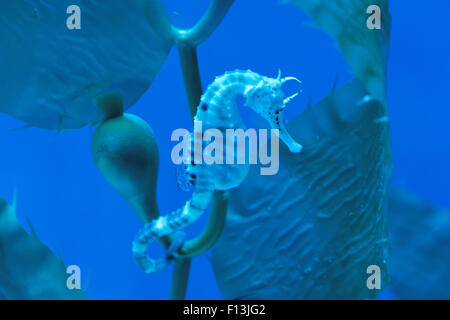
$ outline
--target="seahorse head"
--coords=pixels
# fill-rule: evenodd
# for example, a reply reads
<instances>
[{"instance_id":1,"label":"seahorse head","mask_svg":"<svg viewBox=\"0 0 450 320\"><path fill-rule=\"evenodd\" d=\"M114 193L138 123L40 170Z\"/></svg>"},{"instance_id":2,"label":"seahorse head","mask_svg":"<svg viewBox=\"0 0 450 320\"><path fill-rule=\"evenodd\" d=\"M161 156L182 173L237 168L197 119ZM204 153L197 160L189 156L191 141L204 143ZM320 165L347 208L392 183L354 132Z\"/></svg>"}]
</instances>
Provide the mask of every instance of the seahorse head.
<instances>
[{"instance_id":1,"label":"seahorse head","mask_svg":"<svg viewBox=\"0 0 450 320\"><path fill-rule=\"evenodd\" d=\"M244 95L246 98L246 105L267 120L273 129L278 129L281 140L289 147L290 151L296 153L301 151L302 147L290 136L285 127L283 115L283 111L289 102L299 94L297 93L285 98L285 95L281 88L284 83L291 80L301 83L301 81L294 77L289 77L281 78L281 73L279 70L277 78L262 77L258 84L249 86L245 90Z\"/></svg>"},{"instance_id":2,"label":"seahorse head","mask_svg":"<svg viewBox=\"0 0 450 320\"><path fill-rule=\"evenodd\" d=\"M298 93L286 98L281 88L284 83L291 80L301 83L301 81L294 77L289 77L281 78L281 73L279 70L277 78L262 77L258 84L248 86L244 94L246 98L246 104L256 112L259 114L263 115L272 109L276 109L283 110L289 102L298 95Z\"/></svg>"}]
</instances>

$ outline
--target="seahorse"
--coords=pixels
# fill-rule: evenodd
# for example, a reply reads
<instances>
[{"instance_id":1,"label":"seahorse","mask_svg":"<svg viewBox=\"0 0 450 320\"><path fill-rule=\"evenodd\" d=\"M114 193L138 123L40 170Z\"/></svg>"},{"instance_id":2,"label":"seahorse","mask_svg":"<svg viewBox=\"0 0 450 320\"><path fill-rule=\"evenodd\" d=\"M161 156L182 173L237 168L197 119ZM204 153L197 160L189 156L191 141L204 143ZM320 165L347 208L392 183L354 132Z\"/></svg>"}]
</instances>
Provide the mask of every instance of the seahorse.
<instances>
[{"instance_id":1,"label":"seahorse","mask_svg":"<svg viewBox=\"0 0 450 320\"><path fill-rule=\"evenodd\" d=\"M194 121L202 123L202 129L215 128L225 133L226 129L245 128L236 104L236 96L240 94L245 97L245 105L264 118L275 131L292 153L299 153L302 149L302 145L296 142L287 131L284 123L283 110L290 101L298 95L297 93L286 98L281 88L286 81L293 80L301 83L301 81L294 77L281 78L280 70L276 78L265 77L249 70L236 70L224 74L216 78L208 87L201 98ZM184 206L165 216L161 216L144 226L135 237L132 250L135 261L142 270L147 273L157 272L167 267L170 262L177 257L176 253L182 244L182 233L178 233L176 239L164 257L156 260L147 256L146 252L150 243L163 236L174 233L194 222L205 212L211 201L214 190L228 190L239 186L247 176L249 168L249 164L200 164L192 159L185 167L185 174L194 188L191 198ZM197 135L194 126L193 141L200 139Z\"/></svg>"}]
</instances>

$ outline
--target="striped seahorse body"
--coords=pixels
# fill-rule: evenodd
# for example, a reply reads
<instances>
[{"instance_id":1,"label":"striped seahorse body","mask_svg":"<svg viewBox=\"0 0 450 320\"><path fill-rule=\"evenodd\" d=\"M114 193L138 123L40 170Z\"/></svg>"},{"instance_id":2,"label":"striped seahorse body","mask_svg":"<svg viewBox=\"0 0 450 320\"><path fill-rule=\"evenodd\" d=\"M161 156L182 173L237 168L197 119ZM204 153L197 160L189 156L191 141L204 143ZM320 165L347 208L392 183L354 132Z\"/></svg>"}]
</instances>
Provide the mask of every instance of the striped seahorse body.
<instances>
[{"instance_id":1,"label":"striped seahorse body","mask_svg":"<svg viewBox=\"0 0 450 320\"><path fill-rule=\"evenodd\" d=\"M285 128L283 117L283 110L288 102L298 94L285 98L281 88L282 84L289 80L300 81L295 78L289 77L281 79L280 72L277 78L271 78L263 76L249 70L236 70L217 77L202 96L194 121L195 124L201 123L202 132L211 129L216 129L222 132L222 136L226 137L226 129L234 129L241 128L245 130L245 126L238 111L236 100L237 95L242 94L246 100L246 105L267 120L272 128L279 130L279 136L292 152L301 152L302 146L294 141ZM141 269L147 273L157 272L165 268L176 256L176 253L183 241L179 238L169 250L164 258L157 260L147 257L146 250L149 244L161 237L179 230L196 221L206 210L211 201L214 190L227 190L239 186L247 176L250 164L237 164L235 160L232 164L211 164L199 163L195 160L203 156L194 154L190 163L185 164L185 177L193 185L194 189L191 199L181 208L166 216L162 216L145 226L138 234L133 243L133 255L136 262ZM194 131L191 136L193 143L199 141L203 144L201 132L196 132L196 125L194 125Z\"/></svg>"}]
</instances>

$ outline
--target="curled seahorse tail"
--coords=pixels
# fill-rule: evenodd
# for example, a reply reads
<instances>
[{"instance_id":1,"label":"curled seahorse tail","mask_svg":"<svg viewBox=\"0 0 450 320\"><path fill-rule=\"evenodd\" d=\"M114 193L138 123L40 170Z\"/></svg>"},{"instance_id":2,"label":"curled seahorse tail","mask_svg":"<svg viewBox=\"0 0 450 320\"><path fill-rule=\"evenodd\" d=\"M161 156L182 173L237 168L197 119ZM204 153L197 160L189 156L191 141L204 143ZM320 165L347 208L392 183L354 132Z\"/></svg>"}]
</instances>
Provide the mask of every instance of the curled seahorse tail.
<instances>
[{"instance_id":1,"label":"curled seahorse tail","mask_svg":"<svg viewBox=\"0 0 450 320\"><path fill-rule=\"evenodd\" d=\"M214 188L196 188L193 193L192 197L183 207L176 210L166 216L162 216L145 225L138 233L134 239L132 249L133 257L137 265L146 273L152 273L160 271L167 267L175 257L174 253L182 245L183 241L176 241L180 244L177 248L173 247L163 258L157 259L150 258L146 253L148 246L159 238L179 230L196 221L205 211L211 200Z\"/></svg>"},{"instance_id":2,"label":"curled seahorse tail","mask_svg":"<svg viewBox=\"0 0 450 320\"><path fill-rule=\"evenodd\" d=\"M146 252L149 245L160 237L163 236L161 231L156 227L158 224L161 225L161 219L166 217L162 217L154 221L145 225L138 233L133 241L132 250L133 257L136 263L140 269L146 273L151 273L160 271L164 269L170 262L170 257L166 256L164 258L156 259L152 259L147 256Z\"/></svg>"}]
</instances>

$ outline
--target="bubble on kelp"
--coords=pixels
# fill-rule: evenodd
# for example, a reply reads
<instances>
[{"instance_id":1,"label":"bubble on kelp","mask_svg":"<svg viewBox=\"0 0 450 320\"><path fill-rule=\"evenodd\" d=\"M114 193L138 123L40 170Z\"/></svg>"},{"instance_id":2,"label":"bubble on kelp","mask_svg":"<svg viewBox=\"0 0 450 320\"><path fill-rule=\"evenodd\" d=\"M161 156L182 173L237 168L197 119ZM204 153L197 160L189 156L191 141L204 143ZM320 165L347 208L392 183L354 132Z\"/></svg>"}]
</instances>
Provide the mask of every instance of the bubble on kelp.
<instances>
[{"instance_id":1,"label":"bubble on kelp","mask_svg":"<svg viewBox=\"0 0 450 320\"><path fill-rule=\"evenodd\" d=\"M157 35L147 21L143 12L141 1L104 0L18 0L16 1L2 1L0 5L0 56L0 71L2 78L0 89L2 100L0 111L33 126L53 130L77 128L97 122L102 117L92 101L99 94L116 91L122 94L125 107L129 108L143 95L165 62L171 47L171 42ZM69 30L65 21L70 15L65 12L70 5L78 5L81 11L81 29Z\"/></svg>"},{"instance_id":2,"label":"bubble on kelp","mask_svg":"<svg viewBox=\"0 0 450 320\"><path fill-rule=\"evenodd\" d=\"M288 128L294 139L305 145L301 154L292 154L281 143L279 173L272 176L260 176L259 166L252 166L248 179L230 193L230 206L224 231L213 249L212 264L219 288L225 299L247 298L254 299L349 299L374 298L381 290L369 290L367 286L367 268L372 265L380 266L382 288L387 282L386 261L389 249L385 209L386 196L391 172L391 163L386 161L388 125L383 105L377 100L371 99L359 80L353 80L290 122Z\"/></svg>"},{"instance_id":3,"label":"bubble on kelp","mask_svg":"<svg viewBox=\"0 0 450 320\"><path fill-rule=\"evenodd\" d=\"M16 207L15 203L11 206L4 200L0 198L0 299L22 299L26 300L31 299L65 299L75 300L87 298L85 290L69 290L67 287L67 281L69 276L66 272L66 267L63 261L57 257L54 253L41 242L35 234L31 225L32 234L27 233L18 222L15 211Z\"/></svg>"}]
</instances>

